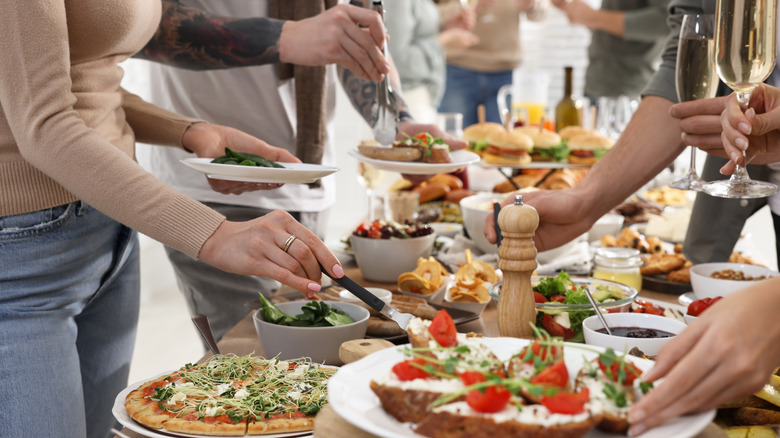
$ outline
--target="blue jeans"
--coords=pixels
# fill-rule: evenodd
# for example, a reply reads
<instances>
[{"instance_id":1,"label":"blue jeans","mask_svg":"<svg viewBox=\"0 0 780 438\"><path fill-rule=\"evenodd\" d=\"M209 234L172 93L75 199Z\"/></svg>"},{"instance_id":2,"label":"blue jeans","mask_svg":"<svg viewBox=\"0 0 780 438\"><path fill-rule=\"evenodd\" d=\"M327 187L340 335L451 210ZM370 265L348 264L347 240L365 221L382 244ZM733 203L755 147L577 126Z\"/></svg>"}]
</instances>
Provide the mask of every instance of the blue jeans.
<instances>
[{"instance_id":1,"label":"blue jeans","mask_svg":"<svg viewBox=\"0 0 780 438\"><path fill-rule=\"evenodd\" d=\"M25 437L102 438L109 436L109 428L115 425L111 410L116 395L126 386L138 319L140 280L137 234L80 201L70 204L19 215L0 217L0 383L0 436L7 438Z\"/></svg>"},{"instance_id":2,"label":"blue jeans","mask_svg":"<svg viewBox=\"0 0 780 438\"><path fill-rule=\"evenodd\" d=\"M486 121L499 123L503 124L496 100L498 91L501 87L512 83L512 70L493 72L480 72L457 67L448 63L446 70L446 87L444 95L438 109L439 112L454 112L463 114L463 126L467 127L478 122L477 107L481 104L485 106L486 112Z\"/></svg>"}]
</instances>

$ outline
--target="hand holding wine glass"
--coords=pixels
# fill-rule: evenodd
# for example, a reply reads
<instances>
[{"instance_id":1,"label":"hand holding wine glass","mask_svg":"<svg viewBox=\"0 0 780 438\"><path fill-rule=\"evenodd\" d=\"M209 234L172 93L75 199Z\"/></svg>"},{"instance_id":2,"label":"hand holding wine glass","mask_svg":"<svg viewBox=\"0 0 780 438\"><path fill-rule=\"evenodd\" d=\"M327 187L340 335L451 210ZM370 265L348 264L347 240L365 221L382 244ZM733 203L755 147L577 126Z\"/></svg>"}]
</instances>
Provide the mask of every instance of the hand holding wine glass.
<instances>
[{"instance_id":1,"label":"hand holding wine glass","mask_svg":"<svg viewBox=\"0 0 780 438\"><path fill-rule=\"evenodd\" d=\"M776 1L750 0L720 0L718 3L716 37L716 61L718 76L736 93L739 104L743 111L747 109L752 91L769 76L774 68L776 59L776 28L777 6ZM778 191L778 186L766 182L751 180L743 166L736 163L734 173L729 180L711 182L704 185L703 190L710 195L729 198L753 198L770 196ZM743 151L743 162L747 162L745 153L747 147Z\"/></svg>"},{"instance_id":2,"label":"hand holding wine glass","mask_svg":"<svg viewBox=\"0 0 780 438\"><path fill-rule=\"evenodd\" d=\"M714 57L715 50L714 37L714 16L710 14L686 14L683 18L678 45L675 83L679 102L715 97L718 82L715 74ZM704 182L697 173L695 166L696 150L695 146L690 146L690 165L687 174L681 178L668 185L673 188L683 190L700 190Z\"/></svg>"}]
</instances>

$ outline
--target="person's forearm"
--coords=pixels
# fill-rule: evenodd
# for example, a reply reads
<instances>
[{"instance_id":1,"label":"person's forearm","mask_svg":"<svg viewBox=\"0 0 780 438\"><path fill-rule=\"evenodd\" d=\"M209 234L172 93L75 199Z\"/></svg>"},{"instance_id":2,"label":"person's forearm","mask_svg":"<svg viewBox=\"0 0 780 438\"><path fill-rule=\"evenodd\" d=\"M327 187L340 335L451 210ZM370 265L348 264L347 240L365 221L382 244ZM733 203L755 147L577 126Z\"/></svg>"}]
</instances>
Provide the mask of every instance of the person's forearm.
<instances>
[{"instance_id":1,"label":"person's forearm","mask_svg":"<svg viewBox=\"0 0 780 438\"><path fill-rule=\"evenodd\" d=\"M163 0L163 13L161 23L152 39L135 57L193 70L204 70L268 64L279 62L279 41L284 21L266 18L237 19L212 15L202 11L180 5L177 0Z\"/></svg>"},{"instance_id":2,"label":"person's forearm","mask_svg":"<svg viewBox=\"0 0 780 438\"><path fill-rule=\"evenodd\" d=\"M357 76L349 70L339 67L339 76L343 89L354 107L367 123L372 124L372 115L377 95L377 87L379 83L372 81L365 80ZM408 107L400 94L396 90L400 90L400 85L397 80L397 74L389 74L391 86L394 90L391 96L390 108L393 110L400 121L404 121L412 119L408 111Z\"/></svg>"},{"instance_id":3,"label":"person's forearm","mask_svg":"<svg viewBox=\"0 0 780 438\"><path fill-rule=\"evenodd\" d=\"M595 220L622 202L674 160L685 147L681 140L678 121L669 115L669 107L673 104L669 100L656 96L648 96L643 99L631 121L613 149L594 165L585 178L575 189L594 207L590 212Z\"/></svg>"},{"instance_id":4,"label":"person's forearm","mask_svg":"<svg viewBox=\"0 0 780 438\"><path fill-rule=\"evenodd\" d=\"M592 30L599 30L621 37L625 35L625 21L624 12L620 11L599 10L595 10L586 26Z\"/></svg>"}]
</instances>

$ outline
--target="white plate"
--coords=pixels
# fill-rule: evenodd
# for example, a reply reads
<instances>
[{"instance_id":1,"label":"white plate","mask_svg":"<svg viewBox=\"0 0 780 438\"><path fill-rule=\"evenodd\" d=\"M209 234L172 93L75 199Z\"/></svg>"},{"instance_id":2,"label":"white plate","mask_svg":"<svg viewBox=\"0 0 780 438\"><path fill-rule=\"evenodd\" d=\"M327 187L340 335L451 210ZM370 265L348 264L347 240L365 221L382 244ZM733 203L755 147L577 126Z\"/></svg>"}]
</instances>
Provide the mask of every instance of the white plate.
<instances>
[{"instance_id":1,"label":"white plate","mask_svg":"<svg viewBox=\"0 0 780 438\"><path fill-rule=\"evenodd\" d=\"M386 372L395 364L405 358L399 349L410 347L405 345L376 352L356 362L343 366L330 380L328 386L329 403L340 416L352 424L368 432L387 438L414 438L421 437L412 431L410 423L400 423L382 409L380 402L368 386L370 381ZM715 409L704 413L676 418L643 434L642 438L664 438L671 437L682 438L694 436L706 427L715 416ZM564 352L564 357L570 376L576 376L584 362L596 357L597 353L583 349L583 345L567 343ZM485 338L481 340L501 359L505 360L528 344L527 340L512 338ZM589 438L625 437L625 435L612 434L594 429L585 436ZM644 371L653 366L653 361L631 357L630 360ZM598 349L598 347L587 346L589 350Z\"/></svg>"},{"instance_id":2,"label":"white plate","mask_svg":"<svg viewBox=\"0 0 780 438\"><path fill-rule=\"evenodd\" d=\"M698 299L695 294L695 293L691 291L691 292L684 293L678 296L678 302L687 309L687 306L692 302Z\"/></svg>"},{"instance_id":3,"label":"white plate","mask_svg":"<svg viewBox=\"0 0 780 438\"><path fill-rule=\"evenodd\" d=\"M462 233L463 229L463 225L462 224L446 222L434 222L428 224L436 233L439 236L453 237L458 234Z\"/></svg>"},{"instance_id":4,"label":"white plate","mask_svg":"<svg viewBox=\"0 0 780 438\"><path fill-rule=\"evenodd\" d=\"M448 173L456 171L465 167L470 164L477 163L480 159L479 155L466 150L458 150L451 153L453 163L440 163L406 162L381 160L369 158L363 155L356 149L348 150L348 154L359 161L370 165L378 169L382 170L399 172L407 174L429 174Z\"/></svg>"},{"instance_id":5,"label":"white plate","mask_svg":"<svg viewBox=\"0 0 780 438\"><path fill-rule=\"evenodd\" d=\"M300 183L307 184L340 170L334 167L303 163L280 163L284 168L261 167L211 163L211 158L187 158L180 161L184 164L207 175L211 178L234 181L274 183Z\"/></svg>"},{"instance_id":6,"label":"white plate","mask_svg":"<svg viewBox=\"0 0 780 438\"><path fill-rule=\"evenodd\" d=\"M525 169L563 169L586 168L592 167L588 165L573 164L566 162L531 162L524 164L516 165L498 164L488 163L483 159L479 162L479 166L486 168L502 168Z\"/></svg>"},{"instance_id":7,"label":"white plate","mask_svg":"<svg viewBox=\"0 0 780 438\"><path fill-rule=\"evenodd\" d=\"M638 296L635 299L650 303L656 306L668 309L673 309L679 312L683 318L681 321L684 321L684 316L687 311L687 306L682 305L649 298ZM632 307L634 304L632 301ZM663 316L671 317L667 315ZM671 319L677 319L676 317Z\"/></svg>"},{"instance_id":8,"label":"white plate","mask_svg":"<svg viewBox=\"0 0 780 438\"><path fill-rule=\"evenodd\" d=\"M112 413L119 423L131 430L145 437L154 438L169 438L172 436L190 438L210 438L213 436L201 435L196 435L148 428L133 420L127 412L125 406L125 399L130 392L147 382L171 373L173 371L169 371L130 385L117 395L112 409ZM253 437L272 438L295 437L310 437L313 435L308 431L302 432L294 432L278 434L258 435L252 435Z\"/></svg>"}]
</instances>

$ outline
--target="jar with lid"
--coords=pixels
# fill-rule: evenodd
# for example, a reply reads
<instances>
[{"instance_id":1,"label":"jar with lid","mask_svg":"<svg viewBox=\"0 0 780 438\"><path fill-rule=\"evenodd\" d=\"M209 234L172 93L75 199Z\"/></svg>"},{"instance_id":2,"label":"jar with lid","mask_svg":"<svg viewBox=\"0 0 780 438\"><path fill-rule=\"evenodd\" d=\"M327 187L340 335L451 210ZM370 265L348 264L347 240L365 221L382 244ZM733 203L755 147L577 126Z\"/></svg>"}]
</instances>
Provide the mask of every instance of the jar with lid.
<instances>
[{"instance_id":1,"label":"jar with lid","mask_svg":"<svg viewBox=\"0 0 780 438\"><path fill-rule=\"evenodd\" d=\"M609 247L605 247L597 249L594 259L594 266L593 277L609 280L625 284L634 288L640 292L642 285L642 279L640 268L643 263L638 250L631 248Z\"/></svg>"}]
</instances>

